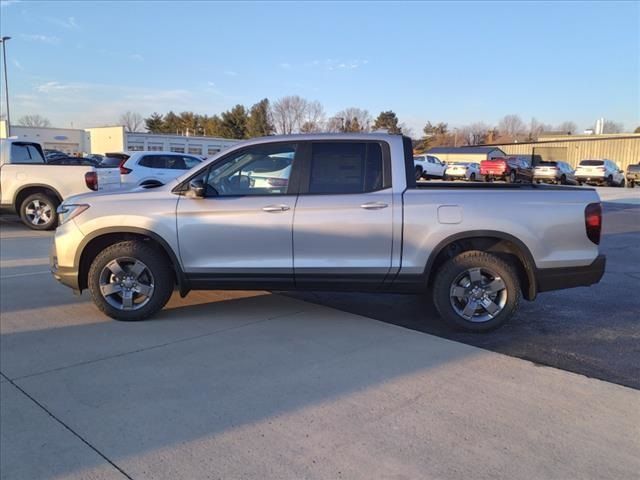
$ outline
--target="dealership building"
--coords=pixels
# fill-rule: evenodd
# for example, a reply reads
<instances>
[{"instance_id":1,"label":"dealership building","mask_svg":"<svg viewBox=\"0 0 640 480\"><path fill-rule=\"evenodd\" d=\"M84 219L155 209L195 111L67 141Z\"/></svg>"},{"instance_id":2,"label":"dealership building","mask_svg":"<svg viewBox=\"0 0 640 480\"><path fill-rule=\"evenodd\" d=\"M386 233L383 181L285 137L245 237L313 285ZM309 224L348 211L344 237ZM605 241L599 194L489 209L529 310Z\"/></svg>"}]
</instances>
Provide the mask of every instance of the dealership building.
<instances>
[{"instance_id":1,"label":"dealership building","mask_svg":"<svg viewBox=\"0 0 640 480\"><path fill-rule=\"evenodd\" d=\"M87 153L104 154L108 152L139 151L145 150L158 151L168 151L210 156L238 142L239 141L214 137L202 137L132 132L126 132L124 126L110 126L81 129L30 127L11 125L11 136L22 140L38 142L46 149L59 150L72 155ZM7 138L7 128L6 121L0 121L0 138Z\"/></svg>"}]
</instances>

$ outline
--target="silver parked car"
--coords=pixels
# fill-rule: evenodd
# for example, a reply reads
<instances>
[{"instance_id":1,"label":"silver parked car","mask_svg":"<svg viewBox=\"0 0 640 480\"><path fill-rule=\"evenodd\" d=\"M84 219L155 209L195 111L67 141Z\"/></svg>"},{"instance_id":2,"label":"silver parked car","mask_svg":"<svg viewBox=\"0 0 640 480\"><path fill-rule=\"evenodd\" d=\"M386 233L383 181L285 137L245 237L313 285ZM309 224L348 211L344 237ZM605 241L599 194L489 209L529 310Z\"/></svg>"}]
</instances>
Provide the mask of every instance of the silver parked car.
<instances>
[{"instance_id":1,"label":"silver parked car","mask_svg":"<svg viewBox=\"0 0 640 480\"><path fill-rule=\"evenodd\" d=\"M534 167L534 180L538 183L552 183L566 185L576 185L577 181L574 170L567 162L561 161L541 161Z\"/></svg>"}]
</instances>

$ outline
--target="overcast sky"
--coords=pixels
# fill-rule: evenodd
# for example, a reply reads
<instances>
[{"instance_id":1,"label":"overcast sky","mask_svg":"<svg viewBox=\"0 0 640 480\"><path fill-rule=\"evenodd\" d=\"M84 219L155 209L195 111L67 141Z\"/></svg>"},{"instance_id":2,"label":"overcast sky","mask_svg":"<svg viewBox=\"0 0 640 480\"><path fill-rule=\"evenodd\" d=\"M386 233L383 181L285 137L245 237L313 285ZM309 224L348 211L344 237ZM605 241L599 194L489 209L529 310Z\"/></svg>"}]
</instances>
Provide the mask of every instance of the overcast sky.
<instances>
[{"instance_id":1,"label":"overcast sky","mask_svg":"<svg viewBox=\"0 0 640 480\"><path fill-rule=\"evenodd\" d=\"M527 122L533 117L548 124L575 121L581 129L591 126L599 116L622 123L631 131L640 124L640 2L542 2L314 3L114 2L2 1L0 20L1 34L13 37L7 44L11 107L14 120L25 114L42 114L58 127L81 127L115 123L126 109L146 114L171 110L214 114L240 103L250 105L265 97L273 100L291 93L322 102L328 116L351 105L369 110L372 115L391 108L418 136L426 120L448 122L452 127L479 121L495 123L506 114L517 113Z\"/></svg>"}]
</instances>

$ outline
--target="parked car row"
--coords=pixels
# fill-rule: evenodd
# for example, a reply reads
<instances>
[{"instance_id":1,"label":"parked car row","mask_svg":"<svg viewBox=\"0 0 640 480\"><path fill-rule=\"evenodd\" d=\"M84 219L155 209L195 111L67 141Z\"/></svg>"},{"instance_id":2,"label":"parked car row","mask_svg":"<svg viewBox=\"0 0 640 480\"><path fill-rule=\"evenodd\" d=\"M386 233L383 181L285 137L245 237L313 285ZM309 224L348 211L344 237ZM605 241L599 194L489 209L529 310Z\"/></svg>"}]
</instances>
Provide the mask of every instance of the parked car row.
<instances>
[{"instance_id":1,"label":"parked car row","mask_svg":"<svg viewBox=\"0 0 640 480\"><path fill-rule=\"evenodd\" d=\"M506 157L497 157L484 160L478 163L465 161L454 161L444 162L437 157L432 155L425 154L413 156L415 176L417 180L424 179L462 180L473 181L481 180L488 182L499 180L509 183L546 183L566 185L602 185L624 187L626 182L630 188L640 182L640 165L630 165L627 170L626 179L624 173L615 162L606 159L598 160L582 160L575 170L565 161L551 161L539 160L534 163L532 157L527 155Z\"/></svg>"}]
</instances>

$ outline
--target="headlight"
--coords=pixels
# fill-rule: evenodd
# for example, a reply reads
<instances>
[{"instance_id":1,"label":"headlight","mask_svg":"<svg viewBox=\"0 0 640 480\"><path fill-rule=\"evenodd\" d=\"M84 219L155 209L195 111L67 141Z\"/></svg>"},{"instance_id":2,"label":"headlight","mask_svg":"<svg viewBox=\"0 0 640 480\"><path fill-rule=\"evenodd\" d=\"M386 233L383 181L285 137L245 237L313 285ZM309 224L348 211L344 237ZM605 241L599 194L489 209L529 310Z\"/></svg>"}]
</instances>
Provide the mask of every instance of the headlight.
<instances>
[{"instance_id":1,"label":"headlight","mask_svg":"<svg viewBox=\"0 0 640 480\"><path fill-rule=\"evenodd\" d=\"M57 208L57 212L59 217L59 224L61 225L65 223L74 218L89 208L90 205L86 204L62 204Z\"/></svg>"}]
</instances>

